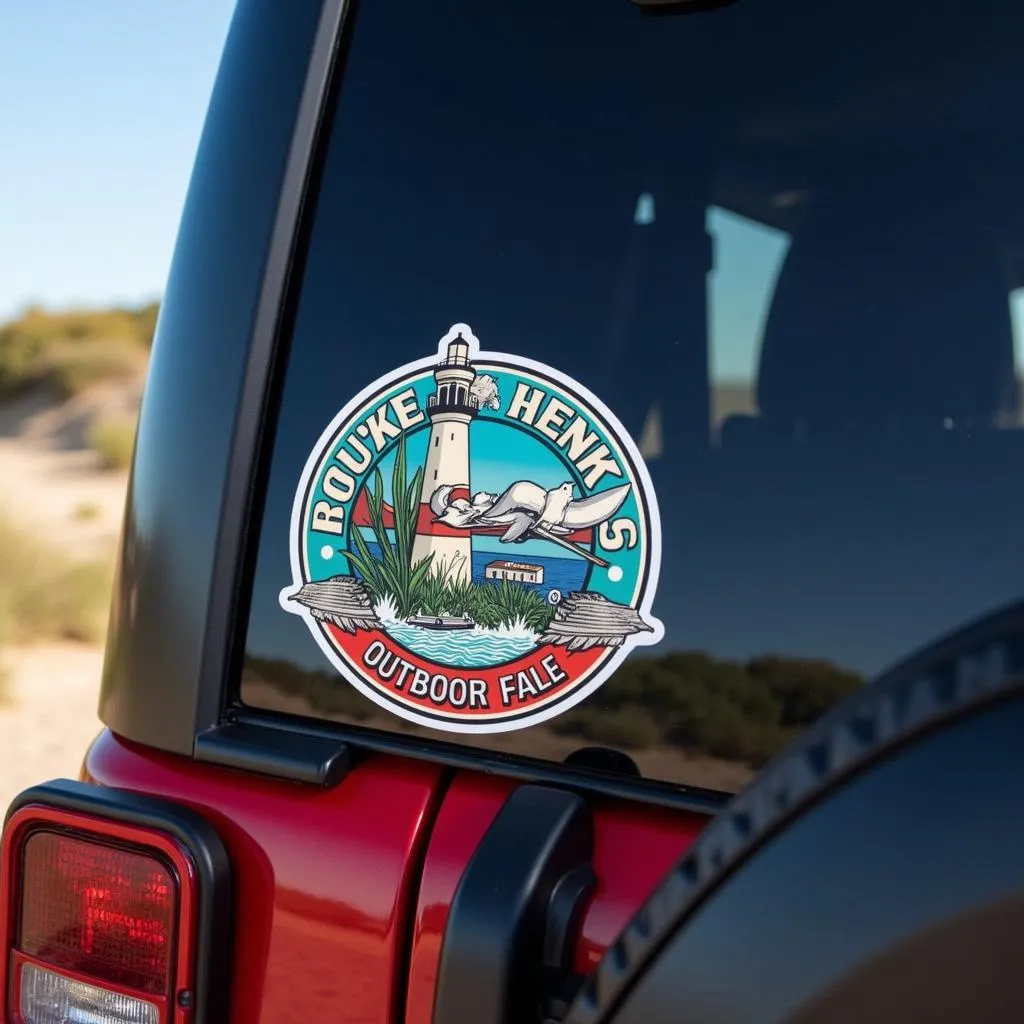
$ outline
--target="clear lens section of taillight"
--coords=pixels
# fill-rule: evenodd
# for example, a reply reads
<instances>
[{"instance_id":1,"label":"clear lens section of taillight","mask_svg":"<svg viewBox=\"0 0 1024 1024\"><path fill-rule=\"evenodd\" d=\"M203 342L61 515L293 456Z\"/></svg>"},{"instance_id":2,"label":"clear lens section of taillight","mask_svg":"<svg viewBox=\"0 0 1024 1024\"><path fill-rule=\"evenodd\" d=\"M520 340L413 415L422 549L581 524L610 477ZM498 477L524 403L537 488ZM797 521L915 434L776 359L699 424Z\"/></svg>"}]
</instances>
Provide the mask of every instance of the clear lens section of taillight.
<instances>
[{"instance_id":1,"label":"clear lens section of taillight","mask_svg":"<svg viewBox=\"0 0 1024 1024\"><path fill-rule=\"evenodd\" d=\"M21 969L19 1010L24 1024L159 1024L159 1012L155 1005L144 1000L74 980L57 973L42 969L31 964L24 964Z\"/></svg>"}]
</instances>

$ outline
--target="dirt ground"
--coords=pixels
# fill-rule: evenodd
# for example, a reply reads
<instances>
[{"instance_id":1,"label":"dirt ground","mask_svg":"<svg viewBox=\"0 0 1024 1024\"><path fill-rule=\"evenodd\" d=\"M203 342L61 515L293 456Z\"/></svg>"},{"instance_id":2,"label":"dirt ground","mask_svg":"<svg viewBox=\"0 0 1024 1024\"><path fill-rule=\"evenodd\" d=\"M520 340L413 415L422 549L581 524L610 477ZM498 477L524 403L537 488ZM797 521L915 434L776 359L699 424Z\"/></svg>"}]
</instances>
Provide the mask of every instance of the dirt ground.
<instances>
[{"instance_id":1,"label":"dirt ground","mask_svg":"<svg viewBox=\"0 0 1024 1024\"><path fill-rule=\"evenodd\" d=\"M96 712L99 681L103 657L102 648L68 644L49 644L33 647L8 649L3 656L3 666L9 672L8 702L0 708L0 814L4 814L11 799L28 786L55 778L76 778L86 750L101 728Z\"/></svg>"},{"instance_id":2,"label":"dirt ground","mask_svg":"<svg viewBox=\"0 0 1024 1024\"><path fill-rule=\"evenodd\" d=\"M74 558L112 557L122 519L127 476L102 469L97 455L84 446L84 430L91 414L129 410L137 400L137 390L121 388L96 391L57 406L40 396L28 396L0 408L0 510L29 527L44 525L50 537L59 534L63 551ZM103 657L102 647L67 643L49 643L0 650L0 667L6 676L5 701L0 708L0 814L4 814L11 798L30 784L58 777L76 778L85 750L101 728L96 712Z\"/></svg>"}]
</instances>

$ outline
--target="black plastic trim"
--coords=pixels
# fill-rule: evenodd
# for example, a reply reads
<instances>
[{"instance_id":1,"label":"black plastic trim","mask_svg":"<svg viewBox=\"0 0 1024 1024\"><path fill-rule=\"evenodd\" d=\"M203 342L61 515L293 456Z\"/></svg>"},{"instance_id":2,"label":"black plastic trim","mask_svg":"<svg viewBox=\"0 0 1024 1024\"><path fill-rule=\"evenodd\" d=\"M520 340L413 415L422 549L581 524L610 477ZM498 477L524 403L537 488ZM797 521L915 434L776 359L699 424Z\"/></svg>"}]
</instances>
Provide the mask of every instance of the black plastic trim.
<instances>
[{"instance_id":1,"label":"black plastic trim","mask_svg":"<svg viewBox=\"0 0 1024 1024\"><path fill-rule=\"evenodd\" d=\"M265 435L265 412L272 371L307 192L343 22L350 0L323 0L290 146L253 325L227 473L203 650L196 724L199 731L221 720L235 651L245 630L237 630L240 614L248 615L248 601L238 601L244 590L239 586L252 516L254 480ZM203 759L197 742L196 758Z\"/></svg>"},{"instance_id":2,"label":"black plastic trim","mask_svg":"<svg viewBox=\"0 0 1024 1024\"><path fill-rule=\"evenodd\" d=\"M463 1024L469 1020L497 1024L523 1024L550 1018L543 1008L552 987L557 987L561 975L570 970L575 923L597 880L592 869L594 831L591 810L582 798L567 792L539 786L522 786L509 796L467 865L452 900L440 955L433 1016L434 1024Z\"/></svg>"},{"instance_id":3,"label":"black plastic trim","mask_svg":"<svg viewBox=\"0 0 1024 1024\"><path fill-rule=\"evenodd\" d=\"M100 718L117 734L152 748L194 757L195 736L220 723L238 602L238 580L258 437L256 433L277 323L287 283L308 171L312 160L345 0L320 0L284 6L274 0L238 0L198 150L155 337L128 492L100 700Z\"/></svg>"},{"instance_id":4,"label":"black plastic trim","mask_svg":"<svg viewBox=\"0 0 1024 1024\"><path fill-rule=\"evenodd\" d=\"M196 1024L221 1024L229 1018L231 962L232 882L230 859L220 837L210 823L189 808L150 796L61 779L38 785L22 792L12 801L5 818L5 826L15 812L34 806L48 807L166 833L174 838L190 855L198 876L197 896L198 907L195 955L195 990L192 994L191 1020Z\"/></svg>"},{"instance_id":5,"label":"black plastic trim","mask_svg":"<svg viewBox=\"0 0 1024 1024\"><path fill-rule=\"evenodd\" d=\"M211 729L196 736L195 752L197 760L224 767L273 775L278 778L330 788L340 782L348 772L351 762L350 747L339 739L269 728L258 724L234 722Z\"/></svg>"},{"instance_id":6,"label":"black plastic trim","mask_svg":"<svg viewBox=\"0 0 1024 1024\"><path fill-rule=\"evenodd\" d=\"M820 719L800 739L767 766L747 788L702 833L621 934L584 985L566 1019L567 1024L605 1024L670 937L738 867L793 820L880 759L890 755L922 735L958 717L1024 691L1024 601L1001 610L919 652L858 691Z\"/></svg>"},{"instance_id":7,"label":"black plastic trim","mask_svg":"<svg viewBox=\"0 0 1024 1024\"><path fill-rule=\"evenodd\" d=\"M432 789L424 816L423 834L414 847L407 869L410 880L404 899L404 918L413 923L418 915L425 865L429 854L431 839L437 824L439 814L455 776L453 772L447 770L440 773L436 784ZM392 987L392 995L388 1020L401 1023L407 1020L409 984L414 952L418 937L415 926L401 929L397 937L392 976L398 981Z\"/></svg>"},{"instance_id":8,"label":"black plastic trim","mask_svg":"<svg viewBox=\"0 0 1024 1024\"><path fill-rule=\"evenodd\" d=\"M469 748L432 739L426 740L318 719L282 714L245 707L229 712L231 723L260 727L261 731L251 736L261 744L248 750L248 769L274 776L279 769L275 736L281 733L296 733L306 738L319 737L346 744L355 758L361 752L382 753L510 778L526 783L549 784L576 792L712 816L720 812L732 798L731 794L636 777L587 770L574 764L534 761L519 755L503 755L491 750Z\"/></svg>"}]
</instances>

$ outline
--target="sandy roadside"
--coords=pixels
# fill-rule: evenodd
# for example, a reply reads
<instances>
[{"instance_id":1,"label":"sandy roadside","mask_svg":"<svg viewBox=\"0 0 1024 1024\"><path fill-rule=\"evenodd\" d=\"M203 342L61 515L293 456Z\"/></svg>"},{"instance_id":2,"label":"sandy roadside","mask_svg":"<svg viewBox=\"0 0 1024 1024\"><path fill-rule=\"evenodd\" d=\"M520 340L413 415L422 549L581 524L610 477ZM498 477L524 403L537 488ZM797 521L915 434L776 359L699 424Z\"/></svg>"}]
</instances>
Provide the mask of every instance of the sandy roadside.
<instances>
[{"instance_id":1,"label":"sandy roadside","mask_svg":"<svg viewBox=\"0 0 1024 1024\"><path fill-rule=\"evenodd\" d=\"M76 778L86 750L101 728L97 713L98 686L103 660L103 648L68 644L48 644L30 647L9 649L3 653L2 664L9 676L7 691L9 703L0 707L0 814L4 814L11 799L28 786L55 778Z\"/></svg>"},{"instance_id":2,"label":"sandy roadside","mask_svg":"<svg viewBox=\"0 0 1024 1024\"><path fill-rule=\"evenodd\" d=\"M126 485L126 474L102 470L98 456L86 447L83 436L90 416L96 412L131 410L138 389L121 387L80 396L56 407L43 396L30 395L0 406L0 511L30 528L42 528L49 537L59 534L62 552L73 559L112 558L122 519ZM6 676L7 702L0 707L0 814L4 813L12 797L29 785L59 777L76 778L86 749L101 727L96 713L103 648L59 642L0 649L0 665Z\"/></svg>"}]
</instances>

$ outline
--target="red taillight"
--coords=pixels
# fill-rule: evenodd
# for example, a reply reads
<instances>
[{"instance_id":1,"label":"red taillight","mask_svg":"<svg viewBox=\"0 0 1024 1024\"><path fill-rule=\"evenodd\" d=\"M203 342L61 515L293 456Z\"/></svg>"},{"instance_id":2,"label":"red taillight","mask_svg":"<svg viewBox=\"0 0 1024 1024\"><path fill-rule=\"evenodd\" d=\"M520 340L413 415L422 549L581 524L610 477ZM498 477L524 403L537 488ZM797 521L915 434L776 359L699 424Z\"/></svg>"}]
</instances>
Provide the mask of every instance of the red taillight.
<instances>
[{"instance_id":1,"label":"red taillight","mask_svg":"<svg viewBox=\"0 0 1024 1024\"><path fill-rule=\"evenodd\" d=\"M56 1024L74 1019L96 1024L172 1024L209 1018L196 1005L197 940L200 930L199 875L196 860L175 836L145 825L32 803L16 809L5 824L0 865L0 922L3 926L4 948L0 953L0 987L10 1024ZM90 797L95 804L106 800L116 812L115 796Z\"/></svg>"},{"instance_id":2,"label":"red taillight","mask_svg":"<svg viewBox=\"0 0 1024 1024\"><path fill-rule=\"evenodd\" d=\"M39 831L31 835L24 844L22 856L22 900L16 949L45 963L148 994L167 995L170 978L178 900L177 884L168 867L155 857L54 832Z\"/></svg>"}]
</instances>

